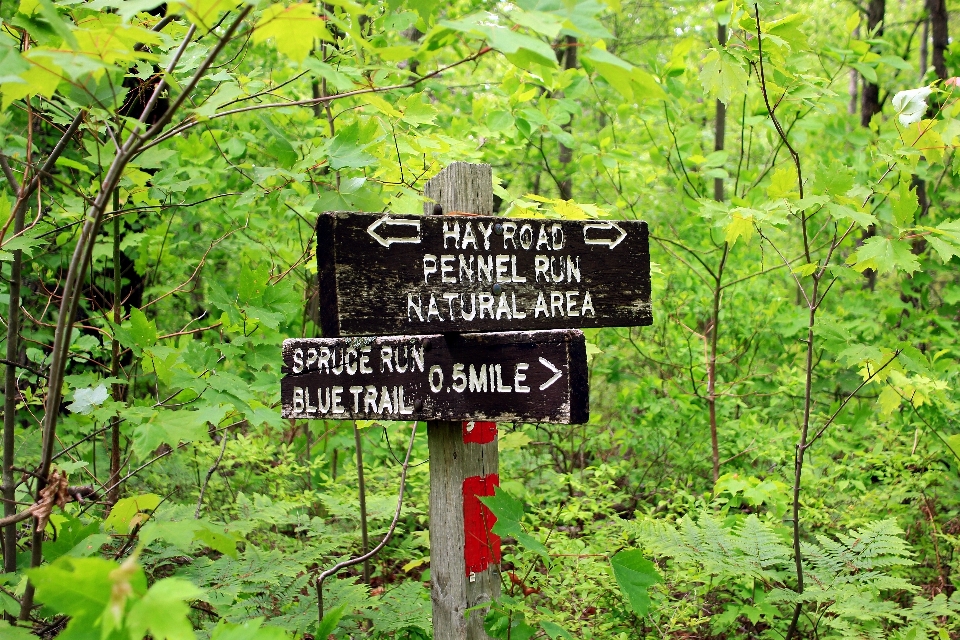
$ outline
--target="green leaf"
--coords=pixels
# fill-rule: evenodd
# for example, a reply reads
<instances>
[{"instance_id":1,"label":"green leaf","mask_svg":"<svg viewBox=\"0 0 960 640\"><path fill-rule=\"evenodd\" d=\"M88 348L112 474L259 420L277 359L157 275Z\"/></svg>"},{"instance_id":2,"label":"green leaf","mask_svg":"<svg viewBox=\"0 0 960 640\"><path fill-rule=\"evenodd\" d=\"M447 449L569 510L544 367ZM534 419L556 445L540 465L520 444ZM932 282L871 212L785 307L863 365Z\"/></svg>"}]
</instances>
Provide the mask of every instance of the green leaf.
<instances>
[{"instance_id":1,"label":"green leaf","mask_svg":"<svg viewBox=\"0 0 960 640\"><path fill-rule=\"evenodd\" d=\"M562 20L548 13L537 11L526 12L520 9L515 9L509 13L509 18L516 23L552 40L556 39L564 25Z\"/></svg>"},{"instance_id":2,"label":"green leaf","mask_svg":"<svg viewBox=\"0 0 960 640\"><path fill-rule=\"evenodd\" d=\"M226 622L222 617L213 631L210 640L287 640L291 637L287 632L277 627L263 626L264 618L261 617L235 624ZM321 636L318 631L314 637L325 638L334 630L331 628L326 635ZM341 616L344 607L340 606ZM321 630L325 629L321 623Z\"/></svg>"},{"instance_id":3,"label":"green leaf","mask_svg":"<svg viewBox=\"0 0 960 640\"><path fill-rule=\"evenodd\" d=\"M907 273L912 273L920 269L920 263L912 252L910 243L897 239L891 239L880 236L874 236L867 239L862 246L847 259L847 263L853 265L854 269L861 272L867 269L873 269L882 274L901 270Z\"/></svg>"},{"instance_id":4,"label":"green leaf","mask_svg":"<svg viewBox=\"0 0 960 640\"><path fill-rule=\"evenodd\" d=\"M522 449L533 440L522 431L513 431L503 436L498 439L498 449L500 452L512 450L518 450Z\"/></svg>"},{"instance_id":5,"label":"green leaf","mask_svg":"<svg viewBox=\"0 0 960 640\"><path fill-rule=\"evenodd\" d=\"M119 327L114 328L116 337L124 346L132 347L138 356L143 348L153 346L157 342L158 334L155 322L147 319L144 313L139 308L131 308L130 318Z\"/></svg>"},{"instance_id":6,"label":"green leaf","mask_svg":"<svg viewBox=\"0 0 960 640\"><path fill-rule=\"evenodd\" d=\"M773 174L769 185L767 188L767 193L770 198L778 198L794 196L798 197L799 195L796 170L791 167L784 166L777 169Z\"/></svg>"},{"instance_id":7,"label":"green leaf","mask_svg":"<svg viewBox=\"0 0 960 640\"><path fill-rule=\"evenodd\" d=\"M924 228L932 233L927 236L927 240L936 251L944 263L949 263L953 256L960 255L960 219L943 222L935 228Z\"/></svg>"},{"instance_id":8,"label":"green leaf","mask_svg":"<svg viewBox=\"0 0 960 640\"><path fill-rule=\"evenodd\" d=\"M918 196L915 189L911 189L910 183L905 180L901 180L899 186L899 197L891 200L891 207L894 219L898 227L905 228L913 224L915 213L919 207Z\"/></svg>"},{"instance_id":9,"label":"green leaf","mask_svg":"<svg viewBox=\"0 0 960 640\"><path fill-rule=\"evenodd\" d=\"M235 559L238 557L236 539L226 534L216 530L209 524L195 532L195 539L205 544L212 549Z\"/></svg>"},{"instance_id":10,"label":"green leaf","mask_svg":"<svg viewBox=\"0 0 960 640\"><path fill-rule=\"evenodd\" d=\"M742 237L746 240L750 239L754 232L754 218L743 215L743 212L735 210L731 214L728 222L724 227L725 240L731 244L731 246L735 244L738 238Z\"/></svg>"},{"instance_id":11,"label":"green leaf","mask_svg":"<svg viewBox=\"0 0 960 640\"><path fill-rule=\"evenodd\" d=\"M75 169L87 174L93 175L93 171L83 163L60 156L56 162L56 166L62 166Z\"/></svg>"},{"instance_id":12,"label":"green leaf","mask_svg":"<svg viewBox=\"0 0 960 640\"><path fill-rule=\"evenodd\" d=\"M36 589L36 599L55 612L68 615L71 619L65 631L57 638L98 640L101 628L105 630L104 637L122 621L122 617L127 599L143 593L147 590L145 575L130 558L123 565L99 558L83 558L61 557L53 563L29 570L27 574Z\"/></svg>"},{"instance_id":13,"label":"green leaf","mask_svg":"<svg viewBox=\"0 0 960 640\"><path fill-rule=\"evenodd\" d=\"M325 638L332 633L345 613L346 603L341 605L325 613L320 623L314 636L320 638Z\"/></svg>"},{"instance_id":14,"label":"green leaf","mask_svg":"<svg viewBox=\"0 0 960 640\"><path fill-rule=\"evenodd\" d=\"M506 130L514 125L514 119L509 111L501 110L489 112L486 119L487 126L490 130L496 132Z\"/></svg>"},{"instance_id":15,"label":"green leaf","mask_svg":"<svg viewBox=\"0 0 960 640\"><path fill-rule=\"evenodd\" d=\"M104 530L108 532L113 530L120 534L127 534L137 525L145 521L150 516L145 512L152 512L161 502L160 496L151 493L120 499L112 508L110 514L104 522Z\"/></svg>"},{"instance_id":16,"label":"green leaf","mask_svg":"<svg viewBox=\"0 0 960 640\"><path fill-rule=\"evenodd\" d=\"M960 434L955 434L945 438L949 448L955 457L960 461Z\"/></svg>"},{"instance_id":17,"label":"green leaf","mask_svg":"<svg viewBox=\"0 0 960 640\"><path fill-rule=\"evenodd\" d=\"M715 3L713 11L714 17L719 24L726 26L730 24L732 3L728 0L721 0Z\"/></svg>"},{"instance_id":18,"label":"green leaf","mask_svg":"<svg viewBox=\"0 0 960 640\"><path fill-rule=\"evenodd\" d=\"M0 250L0 261L12 261L14 257L13 251L21 250L27 257L32 257L34 248L38 246L43 245L45 241L32 236L28 233L22 233L20 235L7 239Z\"/></svg>"},{"instance_id":19,"label":"green leaf","mask_svg":"<svg viewBox=\"0 0 960 640\"><path fill-rule=\"evenodd\" d=\"M415 126L427 124L435 124L438 111L434 106L424 101L423 94L414 94L405 100L405 104L402 107L402 113L401 120L407 123Z\"/></svg>"},{"instance_id":20,"label":"green leaf","mask_svg":"<svg viewBox=\"0 0 960 640\"><path fill-rule=\"evenodd\" d=\"M350 125L340 130L330 143L328 151L328 161L331 168L337 170L348 168L361 168L366 167L376 162L376 158L363 150L365 146L359 143L360 131L360 124L358 120Z\"/></svg>"},{"instance_id":21,"label":"green leaf","mask_svg":"<svg viewBox=\"0 0 960 640\"><path fill-rule=\"evenodd\" d=\"M627 599L631 608L637 615L642 616L646 614L650 605L650 599L646 589L663 580L652 562L644 558L641 549L620 551L610 559L615 578L622 592Z\"/></svg>"},{"instance_id":22,"label":"green leaf","mask_svg":"<svg viewBox=\"0 0 960 640\"><path fill-rule=\"evenodd\" d=\"M276 156L281 165L286 168L292 167L297 161L299 157L295 148L291 142L283 133L270 117L261 115L260 118L263 123L272 136L271 144L267 147L267 151Z\"/></svg>"},{"instance_id":23,"label":"green leaf","mask_svg":"<svg viewBox=\"0 0 960 640\"><path fill-rule=\"evenodd\" d=\"M878 76L874 67L865 63L851 63L851 67L857 70L864 78L866 80L873 84L876 84L878 80Z\"/></svg>"},{"instance_id":24,"label":"green leaf","mask_svg":"<svg viewBox=\"0 0 960 640\"><path fill-rule=\"evenodd\" d=\"M137 456L142 459L164 443L174 446L181 442L192 442L208 436L208 423L218 424L227 413L228 407L218 404L214 406L208 406L199 410L164 411L151 420L140 425L135 429L133 449Z\"/></svg>"},{"instance_id":25,"label":"green leaf","mask_svg":"<svg viewBox=\"0 0 960 640\"><path fill-rule=\"evenodd\" d=\"M877 223L876 217L872 214L865 212L834 202L829 202L824 207L834 218L851 220L864 229L868 228Z\"/></svg>"},{"instance_id":26,"label":"green leaf","mask_svg":"<svg viewBox=\"0 0 960 640\"><path fill-rule=\"evenodd\" d=\"M185 552L191 551L196 532L204 526L203 521L194 519L182 520L170 520L162 521L152 518L140 531L140 541L147 546L159 538Z\"/></svg>"},{"instance_id":27,"label":"green leaf","mask_svg":"<svg viewBox=\"0 0 960 640\"><path fill-rule=\"evenodd\" d=\"M127 616L127 625L131 639L139 639L149 633L154 640L183 640L195 637L192 623L189 617L190 609L186 602L202 596L204 592L188 581L180 578L164 578L152 585L143 598L133 604Z\"/></svg>"},{"instance_id":28,"label":"green leaf","mask_svg":"<svg viewBox=\"0 0 960 640\"><path fill-rule=\"evenodd\" d=\"M792 269L792 273L799 275L800 277L804 277L812 275L817 270L819 265L815 263L808 263L796 267Z\"/></svg>"},{"instance_id":29,"label":"green leaf","mask_svg":"<svg viewBox=\"0 0 960 640\"><path fill-rule=\"evenodd\" d=\"M497 517L498 521L509 521L518 522L522 519L524 511L523 504L508 493L502 487L496 487L494 496L481 497L480 499L491 511Z\"/></svg>"},{"instance_id":30,"label":"green leaf","mask_svg":"<svg viewBox=\"0 0 960 640\"><path fill-rule=\"evenodd\" d=\"M490 44L504 55L513 64L524 69L529 69L532 65L537 64L549 67L556 67L556 59L554 51L548 44L534 37L507 29L499 28L490 30Z\"/></svg>"},{"instance_id":31,"label":"green leaf","mask_svg":"<svg viewBox=\"0 0 960 640\"><path fill-rule=\"evenodd\" d=\"M879 57L879 63L884 64L898 70L905 71L912 71L914 67L908 62L899 56L891 55Z\"/></svg>"},{"instance_id":32,"label":"green leaf","mask_svg":"<svg viewBox=\"0 0 960 640\"><path fill-rule=\"evenodd\" d=\"M851 13L846 19L844 23L844 33L852 33L855 28L859 25L861 18L860 10L856 10Z\"/></svg>"},{"instance_id":33,"label":"green leaf","mask_svg":"<svg viewBox=\"0 0 960 640\"><path fill-rule=\"evenodd\" d=\"M0 637L4 638L4 640L36 640L36 636L32 633L30 629L22 627L15 627L5 620L0 620ZM9 612L13 614L17 612Z\"/></svg>"},{"instance_id":34,"label":"green leaf","mask_svg":"<svg viewBox=\"0 0 960 640\"><path fill-rule=\"evenodd\" d=\"M604 352L603 350L599 348L596 344L588 340L585 342L586 350L587 362L591 362L594 357ZM652 272L657 273L652 264L651 269Z\"/></svg>"},{"instance_id":35,"label":"green leaf","mask_svg":"<svg viewBox=\"0 0 960 640\"><path fill-rule=\"evenodd\" d=\"M719 51L713 48L704 60L700 78L704 91L727 105L734 96L741 96L745 93L747 88L748 76L739 60L725 50Z\"/></svg>"},{"instance_id":36,"label":"green leaf","mask_svg":"<svg viewBox=\"0 0 960 640\"><path fill-rule=\"evenodd\" d=\"M787 44L793 51L802 51L808 47L807 35L801 31L799 27L806 21L807 16L800 14L792 14L782 19L765 23L763 31L765 37L769 36L778 39Z\"/></svg>"},{"instance_id":37,"label":"green leaf","mask_svg":"<svg viewBox=\"0 0 960 640\"><path fill-rule=\"evenodd\" d=\"M57 524L57 535L55 540L46 542L44 546L44 556L47 561L52 561L59 557L69 553L88 538L99 532L101 526L96 521L85 524L79 519L69 515L65 515L63 520Z\"/></svg>"},{"instance_id":38,"label":"green leaf","mask_svg":"<svg viewBox=\"0 0 960 640\"><path fill-rule=\"evenodd\" d=\"M534 37L497 25L496 17L486 13L479 13L454 21L442 21L439 25L452 30L485 38L491 47L499 51L516 66L527 69L534 64L538 64L553 68L557 67L556 54L550 45Z\"/></svg>"},{"instance_id":39,"label":"green leaf","mask_svg":"<svg viewBox=\"0 0 960 640\"><path fill-rule=\"evenodd\" d=\"M542 620L540 625L546 635L552 640L564 639L565 640L574 640L574 637L569 632L559 625L550 621Z\"/></svg>"},{"instance_id":40,"label":"green leaf","mask_svg":"<svg viewBox=\"0 0 960 640\"><path fill-rule=\"evenodd\" d=\"M653 100L665 99L666 95L654 76L610 53L600 47L592 47L581 53L581 60L586 62L588 66L596 70L606 82L628 99Z\"/></svg>"},{"instance_id":41,"label":"green leaf","mask_svg":"<svg viewBox=\"0 0 960 640\"><path fill-rule=\"evenodd\" d=\"M267 6L254 30L252 38L254 43L260 43L272 37L277 51L298 63L303 61L314 46L316 38L332 43L333 39L325 25L324 20L315 13L314 6L310 3L299 3L286 6L280 3L274 3Z\"/></svg>"},{"instance_id":42,"label":"green leaf","mask_svg":"<svg viewBox=\"0 0 960 640\"><path fill-rule=\"evenodd\" d=\"M515 531L512 536L516 539L519 544L527 549L536 553L546 559L549 557L549 552L545 545L543 545L541 541L529 534L522 531ZM496 524L494 528L496 530Z\"/></svg>"},{"instance_id":43,"label":"green leaf","mask_svg":"<svg viewBox=\"0 0 960 640\"><path fill-rule=\"evenodd\" d=\"M889 416L900 407L901 397L892 386L886 386L881 392L878 398L878 401L881 408L881 413L885 416Z\"/></svg>"}]
</instances>

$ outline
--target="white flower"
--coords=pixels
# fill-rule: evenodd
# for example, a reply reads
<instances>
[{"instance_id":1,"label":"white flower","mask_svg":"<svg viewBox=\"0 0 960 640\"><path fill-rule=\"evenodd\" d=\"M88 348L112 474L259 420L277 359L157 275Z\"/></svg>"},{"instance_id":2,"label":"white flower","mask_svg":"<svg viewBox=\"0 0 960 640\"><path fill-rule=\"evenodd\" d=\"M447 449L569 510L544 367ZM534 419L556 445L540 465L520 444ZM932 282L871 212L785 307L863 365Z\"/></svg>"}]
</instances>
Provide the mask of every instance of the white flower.
<instances>
[{"instance_id":1,"label":"white flower","mask_svg":"<svg viewBox=\"0 0 960 640\"><path fill-rule=\"evenodd\" d=\"M900 122L904 127L920 121L927 108L926 99L933 91L928 87L922 87L917 89L901 91L894 96L892 103L899 117Z\"/></svg>"}]
</instances>

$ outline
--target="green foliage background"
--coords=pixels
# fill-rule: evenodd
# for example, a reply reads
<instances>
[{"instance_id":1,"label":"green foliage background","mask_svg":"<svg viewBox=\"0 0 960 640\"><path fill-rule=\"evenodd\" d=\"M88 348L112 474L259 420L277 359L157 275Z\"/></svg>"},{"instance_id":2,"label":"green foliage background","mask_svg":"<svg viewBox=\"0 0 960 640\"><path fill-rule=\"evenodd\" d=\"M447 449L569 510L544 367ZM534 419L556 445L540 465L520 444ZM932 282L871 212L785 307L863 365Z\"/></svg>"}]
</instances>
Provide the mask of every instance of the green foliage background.
<instances>
[{"instance_id":1,"label":"green foliage background","mask_svg":"<svg viewBox=\"0 0 960 640\"><path fill-rule=\"evenodd\" d=\"M4 0L0 5L0 150L6 181L0 185L0 310L6 335L5 516L27 509L54 471L73 490L32 535L33 518L19 521L0 581L2 637L131 638L431 637L426 430L415 439L398 533L373 561L369 585L355 567L324 583L325 619L318 621L315 574L359 552L361 523L353 427L361 429L369 538L380 540L392 519L410 424L296 422L279 419L280 341L318 334L314 227L317 214L329 210L422 212L422 184L452 160L492 164L498 215L647 220L652 233L654 326L590 331L591 419L588 425L500 424L502 492L490 502L504 534L503 595L485 621L495 638L960 638L957 553L960 544L958 358L960 220L957 81L925 67L928 5L914 0L887 5L882 32L871 28L858 6L811 0L782 4L536 0L498 3L475 0L299 3L135 0ZM857 100L866 84L879 86L881 112L862 127ZM71 331L65 300L76 272L80 300ZM725 107L725 143L717 145L716 116ZM136 123L162 78L155 111ZM960 48L945 51L946 67L956 73ZM63 372L63 404L50 385Z\"/></svg>"}]
</instances>

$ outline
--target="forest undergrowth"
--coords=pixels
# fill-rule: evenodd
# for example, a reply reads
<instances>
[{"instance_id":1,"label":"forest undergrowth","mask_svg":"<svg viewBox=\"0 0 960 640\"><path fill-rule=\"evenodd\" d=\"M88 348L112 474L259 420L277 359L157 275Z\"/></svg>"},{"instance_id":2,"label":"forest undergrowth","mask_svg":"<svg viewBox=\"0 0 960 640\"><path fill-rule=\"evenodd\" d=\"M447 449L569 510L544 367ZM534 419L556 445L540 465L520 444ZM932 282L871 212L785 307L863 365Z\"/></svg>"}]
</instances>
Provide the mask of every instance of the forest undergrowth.
<instances>
[{"instance_id":1,"label":"forest undergrowth","mask_svg":"<svg viewBox=\"0 0 960 640\"><path fill-rule=\"evenodd\" d=\"M0 304L4 342L0 637L105 640L431 638L428 452L424 424L281 420L279 402L281 340L319 335L315 224L325 210L423 212L423 183L453 161L492 165L497 216L647 221L651 233L653 326L587 330L591 418L585 425L499 424L500 490L488 503L503 538L502 595L485 615L486 632L495 639L772 638L960 638L960 379L960 174L959 27L945 0L672 3L613 0L234 2L225 0L3 0L0 4ZM383 551L326 579L325 571L372 548L392 533Z\"/></svg>"}]
</instances>

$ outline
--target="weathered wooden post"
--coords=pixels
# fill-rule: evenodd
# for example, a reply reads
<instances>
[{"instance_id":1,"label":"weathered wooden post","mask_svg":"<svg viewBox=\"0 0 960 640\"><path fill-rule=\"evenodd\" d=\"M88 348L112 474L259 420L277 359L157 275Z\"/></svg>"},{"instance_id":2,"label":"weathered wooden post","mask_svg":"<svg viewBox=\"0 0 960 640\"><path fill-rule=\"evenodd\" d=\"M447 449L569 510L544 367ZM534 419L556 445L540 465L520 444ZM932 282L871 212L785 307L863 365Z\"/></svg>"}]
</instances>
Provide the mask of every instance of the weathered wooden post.
<instances>
[{"instance_id":1,"label":"weathered wooden post","mask_svg":"<svg viewBox=\"0 0 960 640\"><path fill-rule=\"evenodd\" d=\"M492 495L499 484L497 429L495 423L464 423L457 421L436 421L427 423L430 462L430 490L429 527L431 547L431 579L434 636L436 640L485 640L489 637L483 629L484 610L465 612L470 608L492 600L500 594L500 538L492 533L493 518L478 497ZM425 185L424 195L432 201L424 204L424 214L456 215L460 214L493 215L492 173L490 165L456 162L446 167Z\"/></svg>"}]
</instances>

